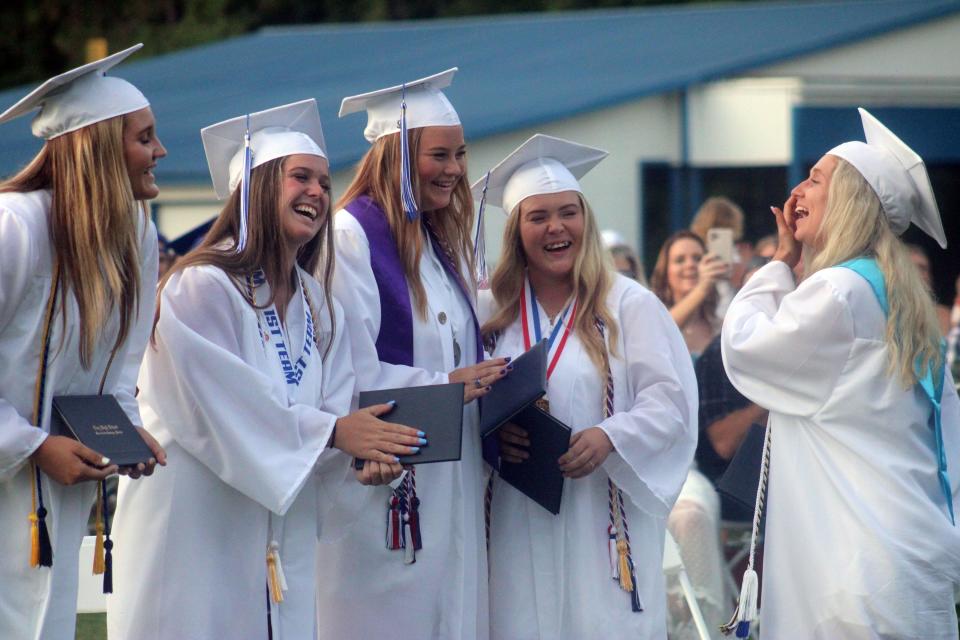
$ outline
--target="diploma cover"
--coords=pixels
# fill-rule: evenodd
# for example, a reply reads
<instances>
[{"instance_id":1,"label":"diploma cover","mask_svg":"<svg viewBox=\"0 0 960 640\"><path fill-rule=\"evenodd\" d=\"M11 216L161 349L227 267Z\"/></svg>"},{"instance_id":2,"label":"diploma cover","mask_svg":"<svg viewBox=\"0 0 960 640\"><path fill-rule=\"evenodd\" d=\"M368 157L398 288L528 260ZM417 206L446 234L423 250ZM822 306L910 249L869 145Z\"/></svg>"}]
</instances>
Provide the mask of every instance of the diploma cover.
<instances>
[{"instance_id":1,"label":"diploma cover","mask_svg":"<svg viewBox=\"0 0 960 640\"><path fill-rule=\"evenodd\" d=\"M51 433L74 438L91 449L110 459L110 463L123 467L132 467L140 463L147 463L153 454L113 395L65 395L54 397L51 418Z\"/></svg>"},{"instance_id":2,"label":"diploma cover","mask_svg":"<svg viewBox=\"0 0 960 640\"><path fill-rule=\"evenodd\" d=\"M485 438L519 412L536 401L546 393L547 341L543 340L512 361L513 370L504 378L495 383L489 393L480 399L480 437Z\"/></svg>"},{"instance_id":3,"label":"diploma cover","mask_svg":"<svg viewBox=\"0 0 960 640\"><path fill-rule=\"evenodd\" d=\"M358 405L362 408L395 400L397 405L390 413L380 416L381 420L418 429L426 433L427 445L422 446L418 454L399 456L401 464L414 465L434 462L457 461L461 459L464 383L443 384L360 392Z\"/></svg>"},{"instance_id":4,"label":"diploma cover","mask_svg":"<svg viewBox=\"0 0 960 640\"><path fill-rule=\"evenodd\" d=\"M530 405L519 412L511 421L527 431L530 446L526 449L530 456L519 464L501 460L499 472L501 478L515 488L555 515L559 513L560 509L564 479L557 460L570 448L571 428L534 405Z\"/></svg>"}]
</instances>

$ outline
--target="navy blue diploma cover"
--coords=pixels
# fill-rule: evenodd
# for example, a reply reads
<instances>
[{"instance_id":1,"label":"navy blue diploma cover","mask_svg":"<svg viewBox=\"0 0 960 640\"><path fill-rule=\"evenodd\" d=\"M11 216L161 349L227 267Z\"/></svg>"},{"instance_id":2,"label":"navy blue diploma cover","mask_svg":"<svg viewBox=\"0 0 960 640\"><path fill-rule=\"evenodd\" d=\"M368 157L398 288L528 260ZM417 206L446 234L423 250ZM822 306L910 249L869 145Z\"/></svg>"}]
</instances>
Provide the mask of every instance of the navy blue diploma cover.
<instances>
[{"instance_id":1,"label":"navy blue diploma cover","mask_svg":"<svg viewBox=\"0 0 960 640\"><path fill-rule=\"evenodd\" d=\"M511 421L525 430L530 444L527 450L529 457L520 463L512 463L501 459L499 473L502 479L555 515L559 513L560 509L564 479L557 460L570 448L571 428L534 405L530 405L515 415Z\"/></svg>"},{"instance_id":2,"label":"navy blue diploma cover","mask_svg":"<svg viewBox=\"0 0 960 640\"><path fill-rule=\"evenodd\" d=\"M489 393L480 399L480 429L481 437L486 437L522 410L536 401L546 393L547 341L543 340L512 361L513 370L504 378L495 383Z\"/></svg>"},{"instance_id":3,"label":"navy blue diploma cover","mask_svg":"<svg viewBox=\"0 0 960 640\"><path fill-rule=\"evenodd\" d=\"M110 459L110 463L123 467L131 467L141 463L147 463L153 454L113 395L67 395L54 397L51 418L51 434L71 437L104 456Z\"/></svg>"},{"instance_id":4,"label":"navy blue diploma cover","mask_svg":"<svg viewBox=\"0 0 960 640\"><path fill-rule=\"evenodd\" d=\"M362 408L394 400L397 404L392 411L379 417L384 421L411 427L425 432L429 444L422 446L418 454L399 456L401 464L412 465L435 462L459 461L461 457L464 383L443 384L360 392L358 405ZM362 468L362 460L355 462L355 468Z\"/></svg>"}]
</instances>

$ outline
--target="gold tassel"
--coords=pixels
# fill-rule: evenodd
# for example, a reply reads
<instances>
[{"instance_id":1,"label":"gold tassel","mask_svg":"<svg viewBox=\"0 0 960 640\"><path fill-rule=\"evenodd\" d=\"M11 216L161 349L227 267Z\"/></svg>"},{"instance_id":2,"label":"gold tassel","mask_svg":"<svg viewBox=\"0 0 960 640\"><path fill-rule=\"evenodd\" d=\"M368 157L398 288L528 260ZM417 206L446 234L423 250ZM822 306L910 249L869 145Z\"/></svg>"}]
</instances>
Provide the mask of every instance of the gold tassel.
<instances>
[{"instance_id":1,"label":"gold tassel","mask_svg":"<svg viewBox=\"0 0 960 640\"><path fill-rule=\"evenodd\" d=\"M275 558L272 552L268 552L267 557L268 581L272 599L275 604L281 604L284 598L280 579L277 571Z\"/></svg>"},{"instance_id":2,"label":"gold tassel","mask_svg":"<svg viewBox=\"0 0 960 640\"><path fill-rule=\"evenodd\" d=\"M627 547L627 542L622 539L617 541L617 548L619 560L619 571L620 585L622 589L629 592L633 592L633 583L628 560Z\"/></svg>"},{"instance_id":3,"label":"gold tassel","mask_svg":"<svg viewBox=\"0 0 960 640\"><path fill-rule=\"evenodd\" d=\"M38 567L40 559L39 542L39 536L38 517L35 509L34 511L29 514L31 546L30 557L30 567Z\"/></svg>"}]
</instances>

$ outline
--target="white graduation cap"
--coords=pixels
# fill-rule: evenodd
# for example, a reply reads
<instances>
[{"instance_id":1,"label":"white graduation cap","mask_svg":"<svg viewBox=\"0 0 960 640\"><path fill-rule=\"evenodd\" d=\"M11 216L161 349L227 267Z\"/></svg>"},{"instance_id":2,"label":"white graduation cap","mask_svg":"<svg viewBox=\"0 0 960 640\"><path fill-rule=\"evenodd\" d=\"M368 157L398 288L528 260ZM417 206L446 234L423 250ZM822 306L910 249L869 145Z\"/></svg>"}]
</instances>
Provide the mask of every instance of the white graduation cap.
<instances>
[{"instance_id":1,"label":"white graduation cap","mask_svg":"<svg viewBox=\"0 0 960 640\"><path fill-rule=\"evenodd\" d=\"M107 71L141 48L143 44L138 44L100 60L86 64L49 79L0 115L0 124L19 117L39 108L39 112L32 122L32 135L48 140L98 122L137 111L149 106L149 101L136 87L121 78L104 76Z\"/></svg>"},{"instance_id":2,"label":"white graduation cap","mask_svg":"<svg viewBox=\"0 0 960 640\"><path fill-rule=\"evenodd\" d=\"M241 182L244 170L245 140L249 126L251 160L250 169L274 159L296 154L307 154L327 158L323 133L316 100L312 98L230 119L202 128L201 135L212 179L218 198L225 199Z\"/></svg>"},{"instance_id":3,"label":"white graduation cap","mask_svg":"<svg viewBox=\"0 0 960 640\"><path fill-rule=\"evenodd\" d=\"M400 122L402 103L406 102L407 129L411 129L432 126L455 126L461 124L457 112L441 90L450 85L458 68L454 67L442 72L403 84L358 95L346 97L342 100L339 117L365 110L368 114L368 123L364 131L365 139L371 143L383 136L400 132L401 128Z\"/></svg>"},{"instance_id":4,"label":"white graduation cap","mask_svg":"<svg viewBox=\"0 0 960 640\"><path fill-rule=\"evenodd\" d=\"M488 176L477 181L472 187L474 197L501 208L508 214L524 199L530 196L568 191L582 192L578 179L582 177L608 155L607 151L543 134L535 134L490 170Z\"/></svg>"},{"instance_id":5,"label":"white graduation cap","mask_svg":"<svg viewBox=\"0 0 960 640\"><path fill-rule=\"evenodd\" d=\"M826 153L842 158L853 165L867 181L877 195L895 233L902 234L912 222L945 249L947 244L935 196L922 158L864 108L858 108L867 142L852 141L844 143L832 149Z\"/></svg>"}]
</instances>

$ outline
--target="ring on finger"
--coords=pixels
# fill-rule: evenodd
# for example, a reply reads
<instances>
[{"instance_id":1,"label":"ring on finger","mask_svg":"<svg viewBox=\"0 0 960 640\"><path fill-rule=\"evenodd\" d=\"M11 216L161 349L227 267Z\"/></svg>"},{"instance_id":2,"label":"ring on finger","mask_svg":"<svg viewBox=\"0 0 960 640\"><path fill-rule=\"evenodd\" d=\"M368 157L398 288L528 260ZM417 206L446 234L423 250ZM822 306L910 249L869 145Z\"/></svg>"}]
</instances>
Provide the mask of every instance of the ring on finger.
<instances>
[{"instance_id":1,"label":"ring on finger","mask_svg":"<svg viewBox=\"0 0 960 640\"><path fill-rule=\"evenodd\" d=\"M477 377L474 382L475 387L479 388L483 386L482 382L480 377Z\"/></svg>"}]
</instances>

